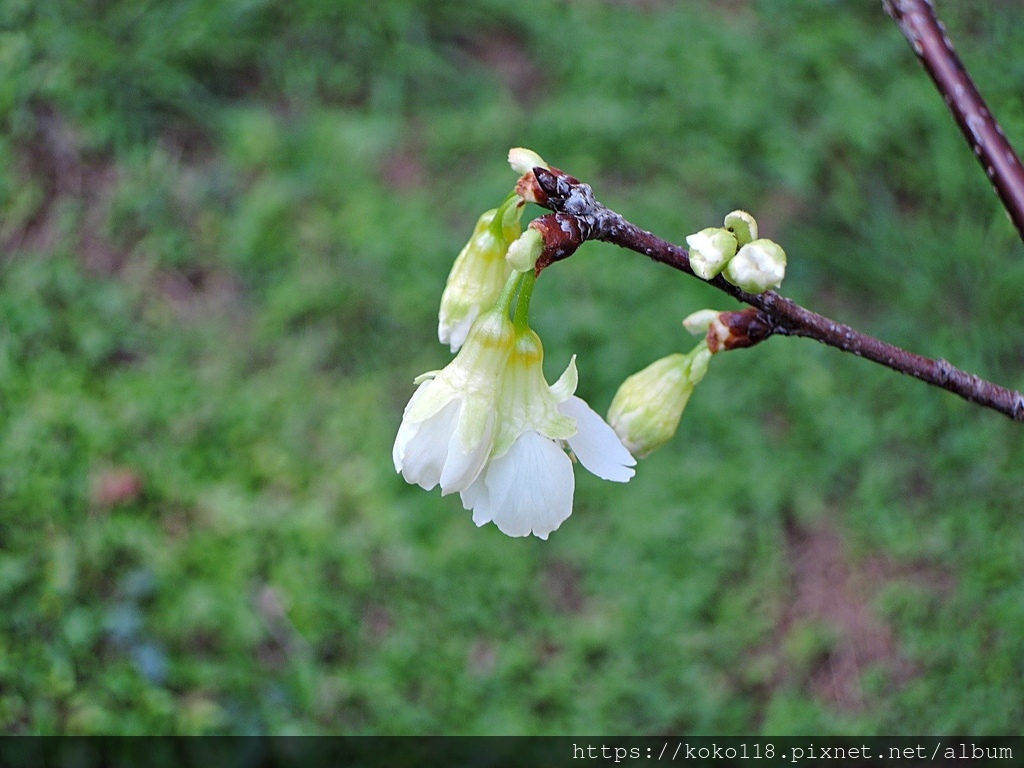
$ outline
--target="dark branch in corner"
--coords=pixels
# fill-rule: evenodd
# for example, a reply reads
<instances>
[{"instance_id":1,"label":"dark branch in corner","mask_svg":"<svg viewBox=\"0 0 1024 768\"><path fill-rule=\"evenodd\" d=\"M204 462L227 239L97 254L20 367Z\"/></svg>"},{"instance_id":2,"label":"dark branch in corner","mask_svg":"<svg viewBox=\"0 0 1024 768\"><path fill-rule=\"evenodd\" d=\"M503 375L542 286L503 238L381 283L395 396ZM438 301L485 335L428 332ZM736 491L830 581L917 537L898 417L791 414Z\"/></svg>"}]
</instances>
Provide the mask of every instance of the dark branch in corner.
<instances>
[{"instance_id":1,"label":"dark branch in corner","mask_svg":"<svg viewBox=\"0 0 1024 768\"><path fill-rule=\"evenodd\" d=\"M882 0L885 10L894 20L931 77L967 141L992 183L1022 238L1024 240L1024 168L957 55L930 0Z\"/></svg>"},{"instance_id":2,"label":"dark branch in corner","mask_svg":"<svg viewBox=\"0 0 1024 768\"><path fill-rule=\"evenodd\" d=\"M836 348L868 359L956 394L969 401L998 411L1016 421L1024 421L1024 394L1004 388L961 370L944 360L933 360L881 341L802 307L773 291L750 295L718 276L707 283L757 310L757 316L745 319L759 330L746 346L773 335L807 337ZM597 201L590 187L559 170L538 167L521 178L517 191L525 198L553 211L530 224L544 235L545 249L537 261L537 274L552 263L570 257L586 240L602 240L639 253L687 274L693 275L687 251L638 227Z\"/></svg>"}]
</instances>

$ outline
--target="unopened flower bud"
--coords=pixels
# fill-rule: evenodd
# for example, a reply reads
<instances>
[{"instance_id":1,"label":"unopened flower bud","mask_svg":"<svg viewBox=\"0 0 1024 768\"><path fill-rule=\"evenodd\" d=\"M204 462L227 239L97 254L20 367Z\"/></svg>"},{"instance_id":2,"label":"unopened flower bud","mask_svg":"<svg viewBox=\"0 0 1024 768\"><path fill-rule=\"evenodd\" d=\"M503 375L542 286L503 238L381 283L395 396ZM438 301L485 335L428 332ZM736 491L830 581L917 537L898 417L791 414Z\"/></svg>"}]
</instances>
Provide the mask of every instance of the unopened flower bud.
<instances>
[{"instance_id":1,"label":"unopened flower bud","mask_svg":"<svg viewBox=\"0 0 1024 768\"><path fill-rule=\"evenodd\" d=\"M696 336L702 336L706 335L709 326L718 319L719 311L711 309L702 309L691 314L683 320L683 327L690 333Z\"/></svg>"},{"instance_id":2,"label":"unopened flower bud","mask_svg":"<svg viewBox=\"0 0 1024 768\"><path fill-rule=\"evenodd\" d=\"M539 154L529 149L520 147L511 148L508 154L508 161L512 169L517 173L521 175L529 172L536 167L541 167L546 169L550 169L550 167Z\"/></svg>"},{"instance_id":3,"label":"unopened flower bud","mask_svg":"<svg viewBox=\"0 0 1024 768\"><path fill-rule=\"evenodd\" d=\"M675 353L658 360L625 380L614 397L608 415L608 421L630 453L637 457L644 457L663 445L675 434L682 414L695 386L703 377L706 372L710 355L705 344L701 343L688 354Z\"/></svg>"},{"instance_id":4,"label":"unopened flower bud","mask_svg":"<svg viewBox=\"0 0 1024 768\"><path fill-rule=\"evenodd\" d=\"M752 307L744 310L719 312L715 310L705 309L694 313L684 320L684 325L692 334L704 336L710 354L725 350L749 347L759 343L772 334L772 325L760 310Z\"/></svg>"},{"instance_id":5,"label":"unopened flower bud","mask_svg":"<svg viewBox=\"0 0 1024 768\"><path fill-rule=\"evenodd\" d=\"M737 210L730 213L725 217L724 224L725 228L734 234L736 238L738 246L742 247L758 238L758 228L757 223L753 216L745 211Z\"/></svg>"},{"instance_id":6,"label":"unopened flower bud","mask_svg":"<svg viewBox=\"0 0 1024 768\"><path fill-rule=\"evenodd\" d=\"M506 260L513 270L520 272L526 272L534 269L537 260L544 248L544 241L542 233L531 226L516 240L510 245L506 254Z\"/></svg>"},{"instance_id":7,"label":"unopened flower bud","mask_svg":"<svg viewBox=\"0 0 1024 768\"><path fill-rule=\"evenodd\" d=\"M705 337L706 343L710 350L709 354L716 352L725 345L726 340L730 337L730 327L722 320L727 316L734 313L722 312L710 309L704 309L693 313L683 320L683 325L692 334Z\"/></svg>"},{"instance_id":8,"label":"unopened flower bud","mask_svg":"<svg viewBox=\"0 0 1024 768\"><path fill-rule=\"evenodd\" d=\"M724 275L729 282L750 293L761 293L780 286L784 278L786 265L786 254L779 245L769 239L758 239L743 246L725 268Z\"/></svg>"},{"instance_id":9,"label":"unopened flower bud","mask_svg":"<svg viewBox=\"0 0 1024 768\"><path fill-rule=\"evenodd\" d=\"M461 347L474 321L484 311L494 303L511 271L504 257L507 245L502 234L495 234L494 219L500 209L493 209L484 213L478 220L472 236L454 262L441 299L439 312L438 335L441 342L448 344L454 353Z\"/></svg>"},{"instance_id":10,"label":"unopened flower bud","mask_svg":"<svg viewBox=\"0 0 1024 768\"><path fill-rule=\"evenodd\" d=\"M687 236L686 241L690 248L689 257L690 265L696 275L708 281L719 273L736 253L737 243L736 238L731 232L721 228L707 228L697 233Z\"/></svg>"}]
</instances>

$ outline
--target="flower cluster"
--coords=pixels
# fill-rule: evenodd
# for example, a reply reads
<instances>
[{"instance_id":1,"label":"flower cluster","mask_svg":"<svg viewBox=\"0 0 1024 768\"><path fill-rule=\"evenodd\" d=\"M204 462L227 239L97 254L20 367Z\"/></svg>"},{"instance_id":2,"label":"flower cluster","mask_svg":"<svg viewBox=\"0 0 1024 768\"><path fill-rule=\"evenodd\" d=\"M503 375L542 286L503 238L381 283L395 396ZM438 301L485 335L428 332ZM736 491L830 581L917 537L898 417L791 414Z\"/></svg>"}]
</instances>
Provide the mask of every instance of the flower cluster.
<instances>
[{"instance_id":1,"label":"flower cluster","mask_svg":"<svg viewBox=\"0 0 1024 768\"><path fill-rule=\"evenodd\" d=\"M635 461L613 430L575 393L578 377L574 357L556 384L549 386L543 375L543 348L539 337L529 326L527 316L535 279L533 267L544 246L539 232L531 229L518 238L522 199L512 194L502 206L482 216L469 242L456 259L443 294L439 316L439 339L459 353L443 370L427 373L417 379L418 387L406 407L393 449L394 468L409 482L430 490L440 484L442 495L457 493L478 526L492 521L505 535L548 537L572 512L574 481L571 453L585 468L601 478L623 483L633 477ZM512 150L509 162L524 174L545 163L529 150Z\"/></svg>"},{"instance_id":2,"label":"flower cluster","mask_svg":"<svg viewBox=\"0 0 1024 768\"><path fill-rule=\"evenodd\" d=\"M544 540L571 515L575 484L573 460L600 478L624 483L634 475L635 457L645 457L672 438L696 385L705 377L711 357L719 351L751 346L771 334L773 328L755 308L730 312L703 310L684 319L684 327L703 338L689 353L671 353L627 378L616 393L605 421L575 394L578 380L575 355L555 384L549 385L543 374L543 345L527 319L541 255L546 265L558 248L538 221L523 231L520 224L525 202L537 202L537 167L559 174L531 150L516 148L509 152L509 163L522 178L502 204L480 216L470 239L455 260L441 298L438 321L438 339L457 354L444 369L423 374L404 412L393 448L394 467L407 481L428 490L440 486L442 495L457 493L478 527L492 521L507 536L536 536ZM697 276L709 281L718 275L747 292L760 293L780 286L785 273L786 254L774 241L758 237L757 221L745 211L732 211L720 227L707 228L687 237L690 265Z\"/></svg>"},{"instance_id":3,"label":"flower cluster","mask_svg":"<svg viewBox=\"0 0 1024 768\"><path fill-rule=\"evenodd\" d=\"M766 238L759 238L756 220L746 211L734 211L725 217L724 227L713 227L704 229L687 237L686 241L690 249L690 265L696 275L707 281L721 273L731 283L750 293L761 293L767 290L780 287L785 274L786 254L778 244Z\"/></svg>"},{"instance_id":4,"label":"flower cluster","mask_svg":"<svg viewBox=\"0 0 1024 768\"><path fill-rule=\"evenodd\" d=\"M756 311L723 312L707 309L691 314L682 323L692 334L705 336L703 340L687 354L673 353L654 362L625 380L614 397L607 419L628 449L637 457L644 457L663 445L675 434L682 414L696 386L705 377L711 356L717 352L752 345L764 338L769 332L763 325L759 327ZM785 274L786 256L782 248L770 240L758 237L757 221L748 212L737 210L726 215L723 227L709 227L687 237L690 267L697 276L709 280L720 274L728 281L746 291L756 293L779 287Z\"/></svg>"}]
</instances>

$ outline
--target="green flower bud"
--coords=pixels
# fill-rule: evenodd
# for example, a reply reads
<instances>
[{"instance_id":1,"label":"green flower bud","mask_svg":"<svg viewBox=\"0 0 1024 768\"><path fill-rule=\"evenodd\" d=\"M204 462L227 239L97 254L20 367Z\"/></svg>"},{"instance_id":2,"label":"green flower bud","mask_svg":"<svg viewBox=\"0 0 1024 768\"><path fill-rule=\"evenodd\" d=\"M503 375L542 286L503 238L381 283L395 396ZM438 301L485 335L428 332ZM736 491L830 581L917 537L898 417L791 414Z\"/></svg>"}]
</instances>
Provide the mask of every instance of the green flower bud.
<instances>
[{"instance_id":1,"label":"green flower bud","mask_svg":"<svg viewBox=\"0 0 1024 768\"><path fill-rule=\"evenodd\" d=\"M724 276L729 282L750 293L760 293L780 286L784 278L786 265L786 254L779 245L769 239L757 239L741 247L734 258L730 260L724 271Z\"/></svg>"},{"instance_id":2,"label":"green flower bud","mask_svg":"<svg viewBox=\"0 0 1024 768\"><path fill-rule=\"evenodd\" d=\"M687 236L686 241L690 249L689 256L690 265L694 272L703 279L708 280L719 274L736 252L737 244L736 237L730 232L721 228L707 228L697 233Z\"/></svg>"},{"instance_id":3,"label":"green flower bud","mask_svg":"<svg viewBox=\"0 0 1024 768\"><path fill-rule=\"evenodd\" d=\"M684 409L697 383L705 376L710 355L706 345L702 342L688 354L675 353L658 360L625 380L614 397L608 415L608 421L630 453L637 457L644 457L663 445L675 434Z\"/></svg>"},{"instance_id":4,"label":"green flower bud","mask_svg":"<svg viewBox=\"0 0 1024 768\"><path fill-rule=\"evenodd\" d=\"M518 272L526 272L533 269L539 256L543 251L545 243L541 232L530 225L521 236L510 245L505 257L512 269Z\"/></svg>"},{"instance_id":5,"label":"green flower bud","mask_svg":"<svg viewBox=\"0 0 1024 768\"><path fill-rule=\"evenodd\" d=\"M725 217L724 224L725 228L735 235L739 247L758 239L758 227L756 221L753 216L745 211L737 210L730 213Z\"/></svg>"},{"instance_id":6,"label":"green flower bud","mask_svg":"<svg viewBox=\"0 0 1024 768\"><path fill-rule=\"evenodd\" d=\"M452 352L457 351L462 345L473 323L481 313L493 305L511 271L504 257L507 245L501 227L496 234L495 218L500 209L493 209L484 213L477 222L472 236L455 260L442 295L439 311L438 335L441 342L449 344Z\"/></svg>"}]
</instances>

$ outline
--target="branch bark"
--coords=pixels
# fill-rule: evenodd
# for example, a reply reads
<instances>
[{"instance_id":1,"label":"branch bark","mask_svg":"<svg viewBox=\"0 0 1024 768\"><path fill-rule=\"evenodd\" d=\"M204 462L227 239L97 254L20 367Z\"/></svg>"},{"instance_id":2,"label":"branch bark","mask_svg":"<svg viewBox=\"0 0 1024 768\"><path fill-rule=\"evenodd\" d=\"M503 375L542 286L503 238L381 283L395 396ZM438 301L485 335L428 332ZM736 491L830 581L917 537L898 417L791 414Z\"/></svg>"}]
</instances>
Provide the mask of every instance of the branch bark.
<instances>
[{"instance_id":1,"label":"branch bark","mask_svg":"<svg viewBox=\"0 0 1024 768\"><path fill-rule=\"evenodd\" d=\"M1024 169L1018 156L1006 138L1000 125L991 113L955 51L930 0L883 0L884 9L897 24L935 84L979 162L985 171L1020 234L1024 240Z\"/></svg>"},{"instance_id":2,"label":"branch bark","mask_svg":"<svg viewBox=\"0 0 1024 768\"><path fill-rule=\"evenodd\" d=\"M843 351L860 356L958 395L966 400L997 411L1016 421L1024 421L1024 394L1002 387L959 369L943 359L931 359L899 348L804 308L774 291L757 294L747 293L718 276L707 284L758 310L757 322L762 327L763 339L772 335L808 337ZM537 263L537 274L552 263L570 257L586 240L602 240L642 254L694 277L687 251L635 225L597 201L590 186L559 170L537 167L523 177L517 189L525 198L554 211L530 223L544 236L546 246Z\"/></svg>"}]
</instances>

